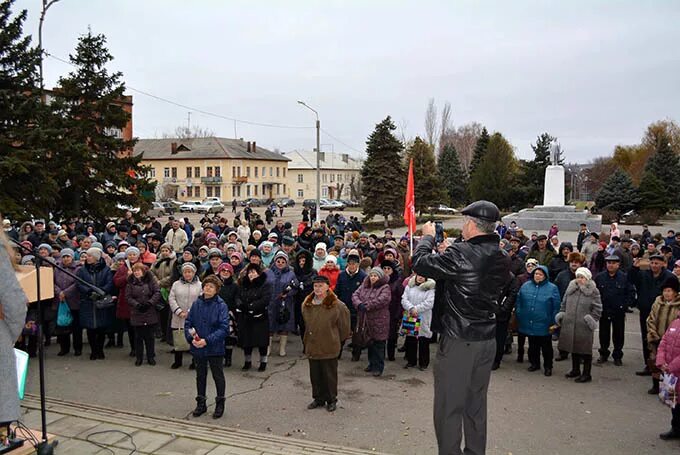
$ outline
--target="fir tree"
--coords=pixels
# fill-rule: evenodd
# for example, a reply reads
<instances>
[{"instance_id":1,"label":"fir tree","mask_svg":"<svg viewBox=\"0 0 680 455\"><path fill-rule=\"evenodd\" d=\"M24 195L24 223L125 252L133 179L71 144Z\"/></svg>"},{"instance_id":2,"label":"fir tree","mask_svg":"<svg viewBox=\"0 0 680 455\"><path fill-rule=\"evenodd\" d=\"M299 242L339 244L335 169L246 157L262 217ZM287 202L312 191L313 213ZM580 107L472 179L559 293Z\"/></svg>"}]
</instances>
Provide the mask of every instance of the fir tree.
<instances>
[{"instance_id":1,"label":"fir tree","mask_svg":"<svg viewBox=\"0 0 680 455\"><path fill-rule=\"evenodd\" d=\"M637 191L633 184L631 177L626 173L618 168L604 183L596 197L595 201L597 206L600 211L608 211L614 213L617 220L622 214L636 207L639 201Z\"/></svg>"},{"instance_id":2,"label":"fir tree","mask_svg":"<svg viewBox=\"0 0 680 455\"><path fill-rule=\"evenodd\" d=\"M545 180L545 170L550 164L550 148L552 143L556 139L547 133L543 133L537 139L536 143L531 145L534 152L534 160L523 162L522 185L525 189L526 193L525 195L526 199L525 204L533 205L538 204L542 200Z\"/></svg>"},{"instance_id":3,"label":"fir tree","mask_svg":"<svg viewBox=\"0 0 680 455\"><path fill-rule=\"evenodd\" d=\"M111 132L125 128L130 117L120 103L124 96L125 86L120 72L110 73L105 67L113 58L107 49L105 36L88 33L79 38L75 54L69 57L76 69L65 77L60 79L55 101L52 106L56 114L55 126L64 133L60 142L55 145L55 163L58 167L61 184L58 196L59 201L55 206L57 213L63 217L84 215L96 219L104 219L116 213L118 205L141 205L143 210L148 203L139 195L153 191L154 185L145 177L146 169L140 164L142 156L135 157L122 152L131 150L136 140L126 141Z\"/></svg>"},{"instance_id":4,"label":"fir tree","mask_svg":"<svg viewBox=\"0 0 680 455\"><path fill-rule=\"evenodd\" d=\"M433 146L424 141L417 136L407 151L406 158L405 169L408 169L409 160L413 158L414 190L416 211L421 213L431 206L444 200L446 196L441 181L436 164Z\"/></svg>"},{"instance_id":5,"label":"fir tree","mask_svg":"<svg viewBox=\"0 0 680 455\"><path fill-rule=\"evenodd\" d=\"M469 168L469 175L472 176L479 164L480 164L486 153L490 139L487 129L484 127L479 138L478 139L474 149L473 156Z\"/></svg>"},{"instance_id":6,"label":"fir tree","mask_svg":"<svg viewBox=\"0 0 680 455\"><path fill-rule=\"evenodd\" d=\"M444 189L448 197L448 203L454 207L463 204L467 198L467 194L468 178L463 168L457 152L453 144L446 144L442 149L439 157L438 164L439 173L441 178Z\"/></svg>"},{"instance_id":7,"label":"fir tree","mask_svg":"<svg viewBox=\"0 0 680 455\"><path fill-rule=\"evenodd\" d=\"M674 151L671 146L671 138L666 134L659 134L656 138L655 150L648 160L645 168L645 172L654 174L662 183L665 194L672 207L676 207L680 201L677 191L675 187L678 175L680 175L680 158Z\"/></svg>"},{"instance_id":8,"label":"fir tree","mask_svg":"<svg viewBox=\"0 0 680 455\"><path fill-rule=\"evenodd\" d=\"M642 176L638 190L639 201L637 209L640 213L647 212L655 221L669 210L670 202L662 181L649 171L646 171Z\"/></svg>"},{"instance_id":9,"label":"fir tree","mask_svg":"<svg viewBox=\"0 0 680 455\"><path fill-rule=\"evenodd\" d=\"M377 124L367 141L367 158L364 162L361 172L363 185L362 196L364 202L362 211L368 220L377 215L385 216L385 225L389 215L395 216L403 214L405 185L406 181L402 158L403 144L394 136L393 132L396 128L390 116Z\"/></svg>"},{"instance_id":10,"label":"fir tree","mask_svg":"<svg viewBox=\"0 0 680 455\"><path fill-rule=\"evenodd\" d=\"M483 158L471 176L470 183L470 193L473 200L485 199L490 201L502 208L510 207L512 203L510 189L514 180L517 166L516 161L512 147L500 133L494 133L490 138Z\"/></svg>"},{"instance_id":11,"label":"fir tree","mask_svg":"<svg viewBox=\"0 0 680 455\"><path fill-rule=\"evenodd\" d=\"M0 210L4 216L26 219L47 216L55 201L53 196L57 189L56 183L45 166L51 156L42 144L49 143L45 138L45 132L42 126L47 111L40 101L38 69L40 58L39 50L31 46L31 38L23 35L23 25L28 14L25 9L12 18L11 8L14 0L7 0L0 3L0 183Z\"/></svg>"}]
</instances>

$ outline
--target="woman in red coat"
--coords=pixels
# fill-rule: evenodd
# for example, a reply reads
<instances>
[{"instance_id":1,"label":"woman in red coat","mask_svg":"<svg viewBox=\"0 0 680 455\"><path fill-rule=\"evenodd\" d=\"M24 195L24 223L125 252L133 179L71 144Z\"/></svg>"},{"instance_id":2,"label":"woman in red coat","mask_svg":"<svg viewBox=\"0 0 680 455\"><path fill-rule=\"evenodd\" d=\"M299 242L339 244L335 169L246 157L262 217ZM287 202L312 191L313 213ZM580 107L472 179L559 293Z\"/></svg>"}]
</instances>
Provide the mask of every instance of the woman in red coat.
<instances>
[{"instance_id":1,"label":"woman in red coat","mask_svg":"<svg viewBox=\"0 0 680 455\"><path fill-rule=\"evenodd\" d=\"M329 279L330 285L331 290L335 290L337 283L338 277L340 273L340 269L337 265L337 258L334 256L329 254L326 258L326 261L323 267L319 270L318 275L327 277Z\"/></svg>"},{"instance_id":2,"label":"woman in red coat","mask_svg":"<svg viewBox=\"0 0 680 455\"><path fill-rule=\"evenodd\" d=\"M375 376L381 376L384 369L385 347L389 332L391 291L388 283L388 279L382 269L378 267L374 267L362 284L352 295L352 303L358 312L365 312L370 335L372 341L368 348L369 365L365 368L365 372L370 372Z\"/></svg>"}]
</instances>

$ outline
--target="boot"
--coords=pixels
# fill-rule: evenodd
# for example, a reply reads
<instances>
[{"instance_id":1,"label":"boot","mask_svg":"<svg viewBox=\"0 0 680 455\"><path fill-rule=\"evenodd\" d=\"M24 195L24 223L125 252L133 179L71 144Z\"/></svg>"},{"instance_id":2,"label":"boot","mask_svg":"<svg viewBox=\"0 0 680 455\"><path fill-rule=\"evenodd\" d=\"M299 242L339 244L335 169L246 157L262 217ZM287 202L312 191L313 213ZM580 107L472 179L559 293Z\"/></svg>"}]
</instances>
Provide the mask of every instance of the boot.
<instances>
[{"instance_id":1,"label":"boot","mask_svg":"<svg viewBox=\"0 0 680 455\"><path fill-rule=\"evenodd\" d=\"M667 440L680 439L680 430L673 428L670 431L663 433L659 435L659 438L663 440Z\"/></svg>"},{"instance_id":2,"label":"boot","mask_svg":"<svg viewBox=\"0 0 680 455\"><path fill-rule=\"evenodd\" d=\"M226 398L224 397L217 397L216 400L215 409L213 415L212 414L213 419L217 419L222 417L224 413L225 403Z\"/></svg>"},{"instance_id":3,"label":"boot","mask_svg":"<svg viewBox=\"0 0 680 455\"><path fill-rule=\"evenodd\" d=\"M192 414L194 417L198 417L206 413L207 411L206 401L206 397L204 396L197 396L196 399L197 405Z\"/></svg>"},{"instance_id":4,"label":"boot","mask_svg":"<svg viewBox=\"0 0 680 455\"><path fill-rule=\"evenodd\" d=\"M580 362L578 356L573 355L572 358L572 367L571 371L566 374L565 377L568 378L577 378L581 376L580 367ZM585 365L584 368L585 370Z\"/></svg>"},{"instance_id":5,"label":"boot","mask_svg":"<svg viewBox=\"0 0 680 455\"><path fill-rule=\"evenodd\" d=\"M559 356L555 358L555 361L563 361L568 359L568 352L564 351L559 351Z\"/></svg>"},{"instance_id":6,"label":"boot","mask_svg":"<svg viewBox=\"0 0 680 455\"><path fill-rule=\"evenodd\" d=\"M288 336L286 335L281 335L280 338L279 354L282 358L286 356L286 348Z\"/></svg>"},{"instance_id":7,"label":"boot","mask_svg":"<svg viewBox=\"0 0 680 455\"><path fill-rule=\"evenodd\" d=\"M177 369L181 367L182 365L182 353L180 352L175 352L174 355L174 362L171 366L171 369Z\"/></svg>"},{"instance_id":8,"label":"boot","mask_svg":"<svg viewBox=\"0 0 680 455\"><path fill-rule=\"evenodd\" d=\"M252 365L252 362L250 361L245 361L244 365L241 369L242 371L246 371L251 369Z\"/></svg>"},{"instance_id":9,"label":"boot","mask_svg":"<svg viewBox=\"0 0 680 455\"><path fill-rule=\"evenodd\" d=\"M524 361L524 356L525 352L523 348L518 348L517 355L517 362L519 363L523 363Z\"/></svg>"},{"instance_id":10,"label":"boot","mask_svg":"<svg viewBox=\"0 0 680 455\"><path fill-rule=\"evenodd\" d=\"M232 355L233 351L232 349L229 349L225 350L225 361L224 366L227 367L231 367L232 363Z\"/></svg>"},{"instance_id":11,"label":"boot","mask_svg":"<svg viewBox=\"0 0 680 455\"><path fill-rule=\"evenodd\" d=\"M267 362L261 361L259 366L258 369L259 372L262 372L266 370Z\"/></svg>"},{"instance_id":12,"label":"boot","mask_svg":"<svg viewBox=\"0 0 680 455\"><path fill-rule=\"evenodd\" d=\"M589 357L583 359L584 366L582 375L575 380L575 382L581 383L585 383L593 381L592 380L591 374L592 358L591 356L587 356Z\"/></svg>"},{"instance_id":13,"label":"boot","mask_svg":"<svg viewBox=\"0 0 680 455\"><path fill-rule=\"evenodd\" d=\"M653 377L653 384L652 388L648 390L648 394L653 395L658 394L659 392L659 379L654 379Z\"/></svg>"},{"instance_id":14,"label":"boot","mask_svg":"<svg viewBox=\"0 0 680 455\"><path fill-rule=\"evenodd\" d=\"M270 335L269 340L269 344L267 350L267 355L268 357L271 353L271 349L273 342L273 335Z\"/></svg>"}]
</instances>

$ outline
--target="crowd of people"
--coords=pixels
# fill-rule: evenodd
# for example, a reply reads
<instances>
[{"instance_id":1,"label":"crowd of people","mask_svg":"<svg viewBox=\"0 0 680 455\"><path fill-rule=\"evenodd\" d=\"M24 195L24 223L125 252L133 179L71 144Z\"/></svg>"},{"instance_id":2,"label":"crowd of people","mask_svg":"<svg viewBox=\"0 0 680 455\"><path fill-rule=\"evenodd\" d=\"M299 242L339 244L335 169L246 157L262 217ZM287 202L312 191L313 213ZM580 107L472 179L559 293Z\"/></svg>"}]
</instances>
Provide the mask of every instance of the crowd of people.
<instances>
[{"instance_id":1,"label":"crowd of people","mask_svg":"<svg viewBox=\"0 0 680 455\"><path fill-rule=\"evenodd\" d=\"M397 238L389 228L381 236L365 233L356 217L347 220L331 212L326 219L311 222L308 210L297 227L268 215L264 221L250 210L242 221L237 215L231 224L223 216L203 217L195 228L188 219L170 219L164 224L151 217L138 224L131 213L104 225L73 220L57 223L37 220L16 225L4 219L4 233L25 247L14 249L17 261L28 266L40 258L61 265L54 273L55 299L42 305L46 345L55 335L60 348L58 355L82 355L85 329L91 360L105 359L105 350L128 346L135 365L156 365L156 342L162 341L174 346L173 370L183 367L184 353L191 352L190 368L197 370L197 405L194 415L206 413L206 377L209 368L217 388L216 418L224 412L225 382L222 367L231 367L234 347L244 350L243 371L253 368L253 350L258 350L258 371L265 371L271 352L286 357L289 336L301 336L314 387L310 409L323 406L333 412L337 398L337 361L347 349L353 362L367 350L366 372L381 377L386 363L404 352L405 368L429 368L430 346L438 337L431 327L438 287L432 277L412 271L410 240L407 236ZM533 232L528 236L514 223L497 225L500 247L511 260L507 279L495 316L496 349L492 369L498 369L517 336L517 362L524 362L527 338L529 371L551 376L555 361L572 361L565 376L583 384L592 381L594 334L599 327L598 364L622 366L626 313L638 307L644 366L637 374L651 377L650 394L657 394L663 372L680 376L680 281L680 234L652 235L646 225L640 233L621 232L615 223L604 233L591 232L582 224L576 244L559 240L559 226L553 225L547 235ZM35 356L37 343L37 304L31 304L18 346ZM680 438L680 408L675 406L671 431L661 435L663 439ZM68 325L59 325L59 306L67 306L73 318ZM441 252L463 239L443 237L434 250ZM333 309L322 314L317 308Z\"/></svg>"}]
</instances>

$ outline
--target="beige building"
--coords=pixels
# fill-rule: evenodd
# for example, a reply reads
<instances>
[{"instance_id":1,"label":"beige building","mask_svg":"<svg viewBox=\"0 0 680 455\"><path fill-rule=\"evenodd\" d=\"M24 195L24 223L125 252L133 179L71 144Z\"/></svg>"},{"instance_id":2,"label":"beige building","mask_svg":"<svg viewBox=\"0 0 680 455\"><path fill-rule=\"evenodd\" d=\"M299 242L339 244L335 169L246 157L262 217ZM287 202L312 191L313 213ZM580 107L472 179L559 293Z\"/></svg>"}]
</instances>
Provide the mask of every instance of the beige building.
<instances>
[{"instance_id":1,"label":"beige building","mask_svg":"<svg viewBox=\"0 0 680 455\"><path fill-rule=\"evenodd\" d=\"M226 203L234 198L240 200L252 197L262 199L286 197L288 190L287 183L289 158L242 140L213 137L188 139L140 139L134 147L134 156L143 155L142 164L151 167L147 176L158 182L156 193L157 198L172 198L180 201L200 200L206 197L219 197Z\"/></svg>"},{"instance_id":2,"label":"beige building","mask_svg":"<svg viewBox=\"0 0 680 455\"><path fill-rule=\"evenodd\" d=\"M321 152L320 156L321 182L321 198L334 199L351 199L358 200L360 192L360 177L362 162L353 158L346 154L331 152ZM305 199L316 199L316 153L311 151L293 151L283 154L289 159L287 184L289 197L299 202Z\"/></svg>"}]
</instances>

